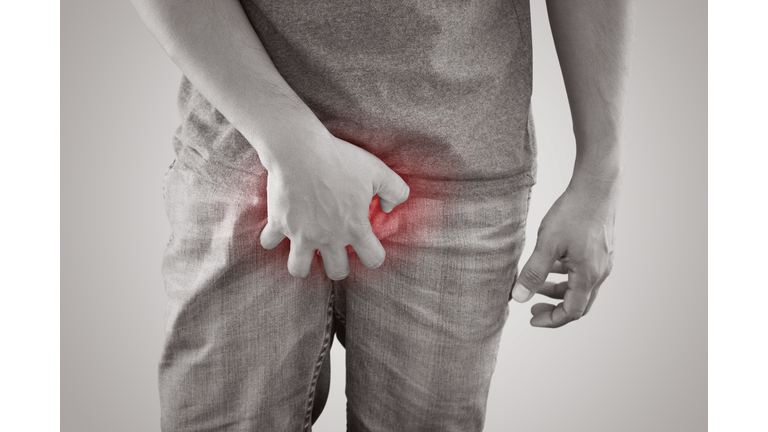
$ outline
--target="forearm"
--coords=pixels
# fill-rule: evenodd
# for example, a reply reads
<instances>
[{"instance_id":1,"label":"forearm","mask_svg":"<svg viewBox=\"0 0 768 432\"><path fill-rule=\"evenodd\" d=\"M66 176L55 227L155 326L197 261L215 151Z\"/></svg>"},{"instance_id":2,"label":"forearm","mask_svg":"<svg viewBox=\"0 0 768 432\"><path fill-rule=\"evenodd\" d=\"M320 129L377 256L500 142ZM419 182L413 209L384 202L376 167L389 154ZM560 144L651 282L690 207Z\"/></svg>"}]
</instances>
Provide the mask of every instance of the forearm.
<instances>
[{"instance_id":1,"label":"forearm","mask_svg":"<svg viewBox=\"0 0 768 432\"><path fill-rule=\"evenodd\" d=\"M298 148L307 140L295 139L297 134L309 135L325 130L320 122L279 74L237 0L132 0L141 18L164 50L203 96L217 108L238 131L255 147L267 169L277 161L303 150Z\"/></svg>"},{"instance_id":2,"label":"forearm","mask_svg":"<svg viewBox=\"0 0 768 432\"><path fill-rule=\"evenodd\" d=\"M569 101L577 147L577 153L572 183L588 183L596 189L606 188L609 192L621 177L622 147L621 137L629 75L629 68L634 26L634 2L630 0L547 0L549 19Z\"/></svg>"}]
</instances>

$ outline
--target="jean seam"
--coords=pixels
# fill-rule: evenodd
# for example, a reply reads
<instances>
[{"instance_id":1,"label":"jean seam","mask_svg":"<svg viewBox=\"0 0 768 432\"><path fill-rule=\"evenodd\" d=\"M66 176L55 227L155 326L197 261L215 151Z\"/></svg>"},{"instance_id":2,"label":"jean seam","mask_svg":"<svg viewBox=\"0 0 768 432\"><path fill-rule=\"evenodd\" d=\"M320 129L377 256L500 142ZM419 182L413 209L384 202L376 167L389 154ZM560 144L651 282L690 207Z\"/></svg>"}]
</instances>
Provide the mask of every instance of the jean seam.
<instances>
[{"instance_id":1,"label":"jean seam","mask_svg":"<svg viewBox=\"0 0 768 432\"><path fill-rule=\"evenodd\" d=\"M335 310L334 309L333 314L342 324L346 324L345 319L340 313Z\"/></svg>"},{"instance_id":2,"label":"jean seam","mask_svg":"<svg viewBox=\"0 0 768 432\"><path fill-rule=\"evenodd\" d=\"M522 228L523 238L522 240L524 245L526 240L525 235L525 230L527 225L527 221L528 215L530 208L530 202L532 194L532 186L528 189L528 193L525 210L525 221ZM512 287L509 292L508 302L512 300L512 292L517 282L519 275L519 262L513 279Z\"/></svg>"},{"instance_id":3,"label":"jean seam","mask_svg":"<svg viewBox=\"0 0 768 432\"><path fill-rule=\"evenodd\" d=\"M307 407L305 415L304 426L303 431L310 431L312 423L312 413L316 387L323 363L327 354L330 343L333 318L333 292L331 289L327 306L327 311L325 332L320 352L314 368L314 372L312 378L307 399Z\"/></svg>"},{"instance_id":4,"label":"jean seam","mask_svg":"<svg viewBox=\"0 0 768 432\"><path fill-rule=\"evenodd\" d=\"M167 204L167 186L168 178L177 161L174 157L174 159L169 166L165 172L162 183L162 190L163 206L165 207ZM166 245L166 249L169 247L173 240L174 234L173 236L173 230Z\"/></svg>"}]
</instances>

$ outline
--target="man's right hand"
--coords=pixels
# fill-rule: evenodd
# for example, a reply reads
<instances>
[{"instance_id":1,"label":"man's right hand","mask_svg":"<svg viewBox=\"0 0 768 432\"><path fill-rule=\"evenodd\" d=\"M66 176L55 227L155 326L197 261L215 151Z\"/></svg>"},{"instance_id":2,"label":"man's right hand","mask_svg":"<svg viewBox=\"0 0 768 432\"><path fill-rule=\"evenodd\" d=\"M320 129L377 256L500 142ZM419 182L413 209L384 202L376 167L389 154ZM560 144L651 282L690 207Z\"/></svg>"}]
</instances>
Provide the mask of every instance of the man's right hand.
<instances>
[{"instance_id":1,"label":"man's right hand","mask_svg":"<svg viewBox=\"0 0 768 432\"><path fill-rule=\"evenodd\" d=\"M344 279L350 270L345 246L351 244L366 267L375 269L383 262L385 254L369 223L368 214L371 197L379 194L382 209L387 212L407 199L409 190L403 180L375 156L330 134L278 72L238 0L210 0L189 2L181 0L132 0L142 19L163 48L200 93L254 146L268 172L268 223L261 235L261 244L267 248L274 248L286 235L292 241L288 265L291 274L300 277L308 276L315 249L320 249L327 274L332 280Z\"/></svg>"},{"instance_id":2,"label":"man's right hand","mask_svg":"<svg viewBox=\"0 0 768 432\"><path fill-rule=\"evenodd\" d=\"M378 194L382 210L388 213L408 198L409 188L402 178L375 156L361 148L335 137L325 129L307 146L276 163L271 163L267 181L268 221L260 236L261 245L268 250L274 248L287 236L290 240L290 252L287 265L290 274L297 277L307 277L315 251L320 250L327 276L333 280L342 280L349 274L350 268L346 245L352 245L363 265L370 269L378 268L385 260L385 251L372 230L368 216L371 199Z\"/></svg>"}]
</instances>

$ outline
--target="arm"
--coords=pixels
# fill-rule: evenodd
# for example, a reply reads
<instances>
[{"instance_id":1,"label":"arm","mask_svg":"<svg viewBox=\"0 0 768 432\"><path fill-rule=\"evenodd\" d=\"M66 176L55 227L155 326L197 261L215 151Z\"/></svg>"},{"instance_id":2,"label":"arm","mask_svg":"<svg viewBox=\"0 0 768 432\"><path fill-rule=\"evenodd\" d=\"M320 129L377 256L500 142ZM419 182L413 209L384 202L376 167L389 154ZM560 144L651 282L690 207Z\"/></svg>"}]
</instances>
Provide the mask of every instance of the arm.
<instances>
[{"instance_id":1,"label":"arm","mask_svg":"<svg viewBox=\"0 0 768 432\"><path fill-rule=\"evenodd\" d=\"M279 74L237 0L132 0L141 18L164 50L206 99L211 102L254 147L268 173L268 223L261 235L262 246L272 249L286 236L292 240L288 268L292 275L302 277L308 275L315 249L320 249L327 274L333 279L342 279L349 273L349 264L345 246L351 243L364 265L370 268L378 267L384 261L384 250L372 232L368 218L369 201L376 194L380 195L381 208L387 212L407 199L408 187L399 176L373 155L345 141L334 138Z\"/></svg>"},{"instance_id":2,"label":"arm","mask_svg":"<svg viewBox=\"0 0 768 432\"><path fill-rule=\"evenodd\" d=\"M307 130L321 130L323 126L278 73L237 0L168 0L132 0L140 16L156 39L172 60L195 86L257 150L262 161L268 169L284 153L297 150L290 148L307 144L280 139L289 123L302 123Z\"/></svg>"},{"instance_id":3,"label":"arm","mask_svg":"<svg viewBox=\"0 0 768 432\"><path fill-rule=\"evenodd\" d=\"M513 299L525 303L536 293L563 300L558 306L541 303L533 306L531 325L543 327L559 327L586 314L595 300L601 284L610 273L613 259L614 221L619 194L622 169L622 127L634 25L634 5L632 0L547 0L547 6L554 40L564 79L573 121L577 152L573 175L568 187L543 219L534 252L522 270L518 282L513 290ZM549 273L568 273L568 282L556 283L545 281Z\"/></svg>"}]
</instances>

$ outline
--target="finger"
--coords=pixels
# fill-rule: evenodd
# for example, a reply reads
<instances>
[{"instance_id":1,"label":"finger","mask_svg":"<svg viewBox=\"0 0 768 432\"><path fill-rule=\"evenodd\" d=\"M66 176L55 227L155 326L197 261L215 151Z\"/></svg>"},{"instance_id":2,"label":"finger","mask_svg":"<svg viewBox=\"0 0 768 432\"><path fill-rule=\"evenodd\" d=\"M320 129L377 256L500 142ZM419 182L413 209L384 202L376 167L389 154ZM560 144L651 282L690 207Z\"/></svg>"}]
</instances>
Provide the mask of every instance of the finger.
<instances>
[{"instance_id":1,"label":"finger","mask_svg":"<svg viewBox=\"0 0 768 432\"><path fill-rule=\"evenodd\" d=\"M588 293L594 288L601 279L596 272L584 266L579 266L574 270L568 272L568 285L570 289Z\"/></svg>"},{"instance_id":2,"label":"finger","mask_svg":"<svg viewBox=\"0 0 768 432\"><path fill-rule=\"evenodd\" d=\"M272 249L276 247L286 236L276 229L276 223L268 222L262 231L260 235L260 242L262 246L266 249Z\"/></svg>"},{"instance_id":3,"label":"finger","mask_svg":"<svg viewBox=\"0 0 768 432\"><path fill-rule=\"evenodd\" d=\"M382 265L385 259L386 253L378 238L374 235L372 231L369 232L351 244L363 265L369 269L375 269Z\"/></svg>"},{"instance_id":4,"label":"finger","mask_svg":"<svg viewBox=\"0 0 768 432\"><path fill-rule=\"evenodd\" d=\"M585 315L584 316L588 314L595 300L596 299L600 289L600 287L599 286L594 288L591 292L589 300L583 315Z\"/></svg>"},{"instance_id":5,"label":"finger","mask_svg":"<svg viewBox=\"0 0 768 432\"><path fill-rule=\"evenodd\" d=\"M555 309L556 305L554 305L546 303L536 303L531 309L531 311L532 315L537 316L535 315L549 314Z\"/></svg>"},{"instance_id":6,"label":"finger","mask_svg":"<svg viewBox=\"0 0 768 432\"><path fill-rule=\"evenodd\" d=\"M395 172L385 165L382 175L375 181L374 188L374 194L378 195L381 209L386 213L390 212L398 205L406 201L410 193L410 189L403 179Z\"/></svg>"},{"instance_id":7,"label":"finger","mask_svg":"<svg viewBox=\"0 0 768 432\"><path fill-rule=\"evenodd\" d=\"M585 310L584 315L586 315L590 311L593 304L598 294L600 288L602 284L610 274L610 267L607 272L605 272L592 289L587 307Z\"/></svg>"},{"instance_id":8,"label":"finger","mask_svg":"<svg viewBox=\"0 0 768 432\"><path fill-rule=\"evenodd\" d=\"M535 310L531 310L533 316L530 322L533 326L538 327L557 328L582 317L586 310L594 284L595 276L585 267L580 267L578 270L569 272L568 281L564 283L567 287L564 293L563 298L564 301L554 307L550 308L543 306ZM552 290L556 292L556 288Z\"/></svg>"},{"instance_id":9,"label":"finger","mask_svg":"<svg viewBox=\"0 0 768 432\"><path fill-rule=\"evenodd\" d=\"M533 327L556 328L565 324L565 318L566 314L563 308L563 302L557 305L543 304L537 304L538 308L533 307L531 311L533 315L530 321L530 323Z\"/></svg>"},{"instance_id":10,"label":"finger","mask_svg":"<svg viewBox=\"0 0 768 432\"><path fill-rule=\"evenodd\" d=\"M556 306L549 305L543 306L536 305L531 310L533 316L530 321L531 325L535 327L556 328L560 327L572 321L577 320L582 316L588 302L589 293L569 289L565 294L564 301Z\"/></svg>"},{"instance_id":11,"label":"finger","mask_svg":"<svg viewBox=\"0 0 768 432\"><path fill-rule=\"evenodd\" d=\"M559 260L557 260L550 271L550 273L563 274L567 274L568 272L563 263Z\"/></svg>"},{"instance_id":12,"label":"finger","mask_svg":"<svg viewBox=\"0 0 768 432\"><path fill-rule=\"evenodd\" d=\"M328 247L320 249L322 259L326 274L332 280L336 281L344 279L349 275L350 267L346 248L344 247L338 248Z\"/></svg>"},{"instance_id":13,"label":"finger","mask_svg":"<svg viewBox=\"0 0 768 432\"><path fill-rule=\"evenodd\" d=\"M537 292L538 293L554 299L563 299L565 294L568 289L567 281L556 283L558 282L551 282L547 281L549 282L545 282Z\"/></svg>"},{"instance_id":14,"label":"finger","mask_svg":"<svg viewBox=\"0 0 768 432\"><path fill-rule=\"evenodd\" d=\"M307 277L310 271L312 259L314 258L315 252L314 248L307 247L298 242L291 241L290 250L288 260L288 271L293 276L302 278Z\"/></svg>"},{"instance_id":15,"label":"finger","mask_svg":"<svg viewBox=\"0 0 768 432\"><path fill-rule=\"evenodd\" d=\"M520 273L512 293L513 298L518 302L523 303L528 301L541 287L544 283L557 258L554 254L549 251L549 248L538 242L531 256Z\"/></svg>"}]
</instances>

